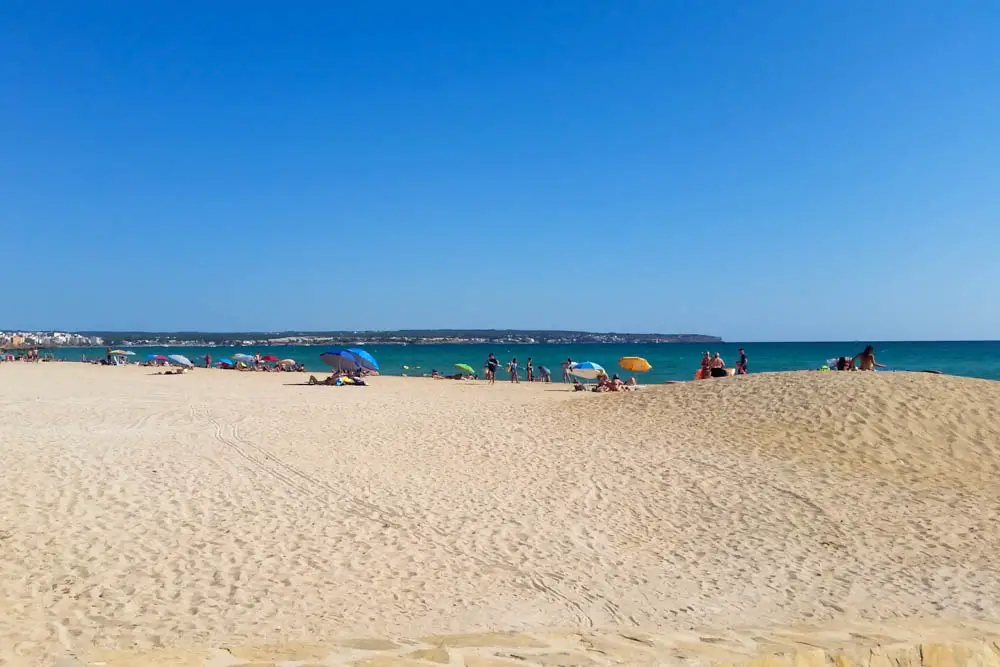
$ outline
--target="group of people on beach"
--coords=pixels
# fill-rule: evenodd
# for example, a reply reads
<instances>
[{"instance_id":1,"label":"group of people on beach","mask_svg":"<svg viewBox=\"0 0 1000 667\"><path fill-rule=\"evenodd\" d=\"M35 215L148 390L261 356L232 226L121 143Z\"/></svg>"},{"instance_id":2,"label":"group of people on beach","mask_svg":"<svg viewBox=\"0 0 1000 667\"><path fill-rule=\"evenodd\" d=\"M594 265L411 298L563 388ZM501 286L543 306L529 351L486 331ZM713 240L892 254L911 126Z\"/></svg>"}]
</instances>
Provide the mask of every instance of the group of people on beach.
<instances>
[{"instance_id":1,"label":"group of people on beach","mask_svg":"<svg viewBox=\"0 0 1000 667\"><path fill-rule=\"evenodd\" d=\"M551 382L551 372L546 366L534 364L532 358L528 356L525 366L525 382ZM491 384L495 383L497 371L500 367L500 363L493 353L490 353L485 363L485 379ZM505 370L510 374L510 383L521 383L521 367L517 357L513 357L505 366Z\"/></svg>"},{"instance_id":2,"label":"group of people on beach","mask_svg":"<svg viewBox=\"0 0 1000 667\"><path fill-rule=\"evenodd\" d=\"M637 382L635 376L631 377L628 381L624 381L620 376L616 374L610 377L605 373L598 374L597 384L592 387L591 391L598 393L608 392L631 391L637 388ZM573 379L573 391L586 391L587 387L578 379Z\"/></svg>"},{"instance_id":3,"label":"group of people on beach","mask_svg":"<svg viewBox=\"0 0 1000 667\"><path fill-rule=\"evenodd\" d=\"M242 371L273 372L305 372L305 366L301 363L287 363L293 360L286 360L280 361L273 357L265 358L258 352L253 355L253 360L240 361L230 364L224 360L218 363L220 368ZM213 360L210 354L206 353L203 358L204 368L211 368Z\"/></svg>"},{"instance_id":4,"label":"group of people on beach","mask_svg":"<svg viewBox=\"0 0 1000 667\"><path fill-rule=\"evenodd\" d=\"M748 373L748 359L744 348L738 348L739 359L732 373L727 368L725 361L718 352L712 353L705 351L702 356L698 377L701 379L721 377L726 377L732 374L744 375Z\"/></svg>"},{"instance_id":5,"label":"group of people on beach","mask_svg":"<svg viewBox=\"0 0 1000 667\"><path fill-rule=\"evenodd\" d=\"M31 362L50 361L54 359L51 355L44 357L40 356L38 349L28 349L26 350L18 350L17 352L5 351L0 355L0 361L12 362L17 361Z\"/></svg>"},{"instance_id":6,"label":"group of people on beach","mask_svg":"<svg viewBox=\"0 0 1000 667\"><path fill-rule=\"evenodd\" d=\"M886 365L877 362L875 356L875 348L871 345L867 345L862 352L852 357L848 357L842 356L837 359L834 370L841 371L873 371L877 368L886 368Z\"/></svg>"}]
</instances>

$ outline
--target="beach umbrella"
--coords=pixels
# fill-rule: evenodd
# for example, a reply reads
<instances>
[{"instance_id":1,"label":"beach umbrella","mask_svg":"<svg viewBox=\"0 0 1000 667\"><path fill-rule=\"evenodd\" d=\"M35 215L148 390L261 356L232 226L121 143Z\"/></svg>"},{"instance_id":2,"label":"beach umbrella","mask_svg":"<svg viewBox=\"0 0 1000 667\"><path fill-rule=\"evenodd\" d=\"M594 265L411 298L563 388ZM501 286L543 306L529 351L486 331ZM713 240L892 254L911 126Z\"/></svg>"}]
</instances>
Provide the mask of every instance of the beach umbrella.
<instances>
[{"instance_id":1,"label":"beach umbrella","mask_svg":"<svg viewBox=\"0 0 1000 667\"><path fill-rule=\"evenodd\" d=\"M109 353L113 355L117 355L132 356L136 353L132 351L123 350L113 350Z\"/></svg>"},{"instance_id":2,"label":"beach umbrella","mask_svg":"<svg viewBox=\"0 0 1000 667\"><path fill-rule=\"evenodd\" d=\"M282 365L295 365L297 364L296 360L289 358L285 359L284 359L279 362Z\"/></svg>"},{"instance_id":3,"label":"beach umbrella","mask_svg":"<svg viewBox=\"0 0 1000 667\"><path fill-rule=\"evenodd\" d=\"M371 371L378 371L380 370L378 362L376 360L371 354L364 350L359 348L349 348L347 351L355 356L358 360L362 368Z\"/></svg>"},{"instance_id":4,"label":"beach umbrella","mask_svg":"<svg viewBox=\"0 0 1000 667\"><path fill-rule=\"evenodd\" d=\"M476 373L470 365L462 363L455 363L455 367L471 375Z\"/></svg>"},{"instance_id":5,"label":"beach umbrella","mask_svg":"<svg viewBox=\"0 0 1000 667\"><path fill-rule=\"evenodd\" d=\"M150 354L146 356L146 360L155 361L166 361L169 359L165 355L157 354Z\"/></svg>"},{"instance_id":6,"label":"beach umbrella","mask_svg":"<svg viewBox=\"0 0 1000 667\"><path fill-rule=\"evenodd\" d=\"M351 353L345 350L330 350L320 355L320 359L328 365L339 371L352 371L356 370L361 366L360 360Z\"/></svg>"},{"instance_id":7,"label":"beach umbrella","mask_svg":"<svg viewBox=\"0 0 1000 667\"><path fill-rule=\"evenodd\" d=\"M261 357L262 362L263 361L270 362L274 362L279 361L277 357L273 355L268 355Z\"/></svg>"},{"instance_id":8,"label":"beach umbrella","mask_svg":"<svg viewBox=\"0 0 1000 667\"><path fill-rule=\"evenodd\" d=\"M645 358L639 357L622 357L617 361L622 369L632 372L646 372L651 370L652 366Z\"/></svg>"},{"instance_id":9,"label":"beach umbrella","mask_svg":"<svg viewBox=\"0 0 1000 667\"><path fill-rule=\"evenodd\" d=\"M218 364L221 365L227 365L231 366L235 365L233 361L234 360L232 360L228 358L222 358L218 360Z\"/></svg>"},{"instance_id":10,"label":"beach umbrella","mask_svg":"<svg viewBox=\"0 0 1000 667\"><path fill-rule=\"evenodd\" d=\"M598 364L588 361L573 364L569 371L573 375L585 379L595 380L602 375L606 375L605 369Z\"/></svg>"},{"instance_id":11,"label":"beach umbrella","mask_svg":"<svg viewBox=\"0 0 1000 667\"><path fill-rule=\"evenodd\" d=\"M240 353L232 355L232 359L236 361L241 362L249 363L254 361L254 357L251 355Z\"/></svg>"},{"instance_id":12,"label":"beach umbrella","mask_svg":"<svg viewBox=\"0 0 1000 667\"><path fill-rule=\"evenodd\" d=\"M177 364L181 366L193 367L193 363L185 356L177 354L173 355L169 355L168 359L172 362Z\"/></svg>"}]
</instances>

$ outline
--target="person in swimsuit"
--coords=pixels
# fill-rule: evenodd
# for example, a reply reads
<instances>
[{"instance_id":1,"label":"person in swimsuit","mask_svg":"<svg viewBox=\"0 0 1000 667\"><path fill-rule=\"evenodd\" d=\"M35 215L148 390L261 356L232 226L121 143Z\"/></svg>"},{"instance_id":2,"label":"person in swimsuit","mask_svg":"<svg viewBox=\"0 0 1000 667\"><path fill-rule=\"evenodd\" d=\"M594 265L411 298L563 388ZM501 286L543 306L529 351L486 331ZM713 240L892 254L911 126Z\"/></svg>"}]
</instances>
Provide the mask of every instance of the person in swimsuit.
<instances>
[{"instance_id":1,"label":"person in swimsuit","mask_svg":"<svg viewBox=\"0 0 1000 667\"><path fill-rule=\"evenodd\" d=\"M710 377L711 361L711 354L707 351L704 352L701 360L700 371L700 376L702 379Z\"/></svg>"},{"instance_id":2,"label":"person in swimsuit","mask_svg":"<svg viewBox=\"0 0 1000 667\"><path fill-rule=\"evenodd\" d=\"M486 374L489 384L494 384L496 379L496 372L499 366L499 362L494 354L490 353L486 365Z\"/></svg>"},{"instance_id":3,"label":"person in swimsuit","mask_svg":"<svg viewBox=\"0 0 1000 667\"><path fill-rule=\"evenodd\" d=\"M562 363L562 380L565 384L571 382L570 370L572 369L573 363L572 359L568 358L565 362Z\"/></svg>"},{"instance_id":4,"label":"person in swimsuit","mask_svg":"<svg viewBox=\"0 0 1000 667\"><path fill-rule=\"evenodd\" d=\"M510 375L510 383L520 383L519 372L519 367L517 358L513 357L508 367Z\"/></svg>"},{"instance_id":5,"label":"person in swimsuit","mask_svg":"<svg viewBox=\"0 0 1000 667\"><path fill-rule=\"evenodd\" d=\"M747 356L743 348L739 348L739 360L736 367L736 373L740 375L747 374Z\"/></svg>"},{"instance_id":6,"label":"person in swimsuit","mask_svg":"<svg viewBox=\"0 0 1000 667\"><path fill-rule=\"evenodd\" d=\"M875 349L872 345L868 345L864 350L852 359L852 364L856 363L861 371L873 371L877 368L886 368L886 366L877 362L875 356Z\"/></svg>"},{"instance_id":7,"label":"person in swimsuit","mask_svg":"<svg viewBox=\"0 0 1000 667\"><path fill-rule=\"evenodd\" d=\"M714 353L710 360L710 377L726 377L728 374L725 368L725 362L718 353Z\"/></svg>"},{"instance_id":8,"label":"person in swimsuit","mask_svg":"<svg viewBox=\"0 0 1000 667\"><path fill-rule=\"evenodd\" d=\"M526 381L530 383L534 381L533 369L532 362L532 358L529 357L526 362Z\"/></svg>"}]
</instances>

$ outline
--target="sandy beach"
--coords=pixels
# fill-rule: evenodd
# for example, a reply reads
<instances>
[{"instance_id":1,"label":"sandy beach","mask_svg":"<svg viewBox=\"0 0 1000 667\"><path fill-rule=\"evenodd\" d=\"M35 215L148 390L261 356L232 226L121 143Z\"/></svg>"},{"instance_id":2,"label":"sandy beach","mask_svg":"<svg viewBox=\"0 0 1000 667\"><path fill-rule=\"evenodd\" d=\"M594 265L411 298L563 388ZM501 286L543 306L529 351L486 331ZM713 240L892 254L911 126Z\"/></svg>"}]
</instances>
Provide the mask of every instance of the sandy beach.
<instances>
[{"instance_id":1,"label":"sandy beach","mask_svg":"<svg viewBox=\"0 0 1000 667\"><path fill-rule=\"evenodd\" d=\"M785 373L651 387L623 395L567 392L565 385L512 385L377 377L365 388L300 386L307 375L198 371L182 376L158 376L145 367L0 363L0 582L0 660L33 662L93 648L193 647L252 639L272 641L357 635L392 636L465 631L627 627L645 629L915 616L997 618L1000 609L1000 383L919 373Z\"/></svg>"}]
</instances>

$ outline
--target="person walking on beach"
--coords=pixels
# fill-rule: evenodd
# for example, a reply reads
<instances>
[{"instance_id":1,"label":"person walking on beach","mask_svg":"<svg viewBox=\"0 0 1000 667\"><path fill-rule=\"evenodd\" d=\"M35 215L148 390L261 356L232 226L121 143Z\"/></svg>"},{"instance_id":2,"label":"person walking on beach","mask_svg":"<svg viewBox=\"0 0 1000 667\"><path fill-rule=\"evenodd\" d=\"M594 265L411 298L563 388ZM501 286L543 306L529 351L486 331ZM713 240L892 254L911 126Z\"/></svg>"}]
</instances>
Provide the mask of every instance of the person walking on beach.
<instances>
[{"instance_id":1,"label":"person walking on beach","mask_svg":"<svg viewBox=\"0 0 1000 667\"><path fill-rule=\"evenodd\" d=\"M573 362L571 358L569 358L564 362L562 364L562 382L567 383L571 382L570 371L573 366Z\"/></svg>"},{"instance_id":2,"label":"person walking on beach","mask_svg":"<svg viewBox=\"0 0 1000 667\"><path fill-rule=\"evenodd\" d=\"M496 379L496 372L499 366L499 362L493 353L490 353L486 365L486 378L490 384L494 384Z\"/></svg>"},{"instance_id":3,"label":"person walking on beach","mask_svg":"<svg viewBox=\"0 0 1000 667\"><path fill-rule=\"evenodd\" d=\"M532 358L529 357L526 362L526 381L530 383L534 380L533 370L532 363Z\"/></svg>"},{"instance_id":4,"label":"person walking on beach","mask_svg":"<svg viewBox=\"0 0 1000 667\"><path fill-rule=\"evenodd\" d=\"M520 383L519 374L519 369L517 357L513 357L509 364L508 368L510 375L510 383Z\"/></svg>"},{"instance_id":5,"label":"person walking on beach","mask_svg":"<svg viewBox=\"0 0 1000 667\"><path fill-rule=\"evenodd\" d=\"M736 366L736 373L740 375L747 374L747 362L748 364L747 356L743 348L739 348L738 352L739 354L739 360Z\"/></svg>"}]
</instances>

